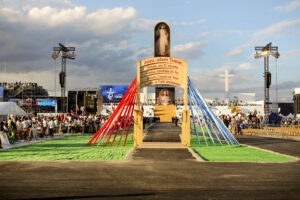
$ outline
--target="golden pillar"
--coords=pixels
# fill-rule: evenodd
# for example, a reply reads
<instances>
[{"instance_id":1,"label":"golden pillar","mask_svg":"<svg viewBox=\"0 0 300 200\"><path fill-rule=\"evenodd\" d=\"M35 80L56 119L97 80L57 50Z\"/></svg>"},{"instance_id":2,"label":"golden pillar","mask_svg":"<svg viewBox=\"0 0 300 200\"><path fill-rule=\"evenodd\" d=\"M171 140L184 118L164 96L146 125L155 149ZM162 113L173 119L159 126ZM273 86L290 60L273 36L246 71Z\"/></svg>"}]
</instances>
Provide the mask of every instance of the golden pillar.
<instances>
[{"instance_id":1,"label":"golden pillar","mask_svg":"<svg viewBox=\"0 0 300 200\"><path fill-rule=\"evenodd\" d=\"M190 146L190 112L188 109L188 85L187 68L187 61L185 61L185 65L184 67L185 71L184 80L184 109L182 115L182 134L181 138L182 140L182 144L185 146Z\"/></svg>"},{"instance_id":2,"label":"golden pillar","mask_svg":"<svg viewBox=\"0 0 300 200\"><path fill-rule=\"evenodd\" d=\"M137 146L141 146L143 142L143 112L144 111L140 110L140 66L141 62L139 61L138 60L137 67L137 107L135 111L134 112L134 145Z\"/></svg>"}]
</instances>

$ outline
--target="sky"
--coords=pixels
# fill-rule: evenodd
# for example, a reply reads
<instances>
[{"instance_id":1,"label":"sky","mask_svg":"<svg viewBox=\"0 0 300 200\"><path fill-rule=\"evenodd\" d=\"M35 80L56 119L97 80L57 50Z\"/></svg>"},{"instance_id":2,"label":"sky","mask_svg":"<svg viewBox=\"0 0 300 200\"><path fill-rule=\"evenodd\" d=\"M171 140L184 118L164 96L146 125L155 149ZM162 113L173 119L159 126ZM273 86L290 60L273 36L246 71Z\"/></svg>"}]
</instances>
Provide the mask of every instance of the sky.
<instances>
[{"instance_id":1,"label":"sky","mask_svg":"<svg viewBox=\"0 0 300 200\"><path fill-rule=\"evenodd\" d=\"M97 87L109 84L130 84L136 76L136 65L138 60L153 57L153 28L158 21L165 21L171 26L171 56L183 59L188 61L188 71L189 75L205 98L213 98L216 93L224 95L224 79L218 76L227 68L234 77L229 80L229 88L231 93L246 92L256 93L256 100L263 100L263 59L254 59L254 46L263 46L270 42L279 48L280 58L276 61L275 57L270 57L270 70L272 74L271 101L275 99L275 84L276 64L278 73L278 97L281 102L291 102L294 88L300 87L300 0L291 0L241 1L237 0L217 1L191 0L185 1L171 0L53 0L0 0L0 81L15 82L15 81L36 82L48 90L50 94L54 95L56 81L56 94L60 95L58 76L60 69L61 59L54 61L51 57L54 46L58 46L59 42L69 46L76 46L76 60L67 60L67 89L90 87ZM57 76L55 80L55 67Z\"/></svg>"}]
</instances>

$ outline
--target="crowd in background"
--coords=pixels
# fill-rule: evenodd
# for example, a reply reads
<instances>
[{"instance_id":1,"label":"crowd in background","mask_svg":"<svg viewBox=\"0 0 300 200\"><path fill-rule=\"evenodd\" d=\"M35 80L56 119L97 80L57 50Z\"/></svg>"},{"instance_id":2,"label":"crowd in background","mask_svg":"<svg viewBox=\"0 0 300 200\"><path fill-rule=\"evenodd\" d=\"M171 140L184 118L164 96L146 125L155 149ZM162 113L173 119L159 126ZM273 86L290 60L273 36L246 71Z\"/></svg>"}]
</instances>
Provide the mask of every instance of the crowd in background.
<instances>
[{"instance_id":1,"label":"crowd in background","mask_svg":"<svg viewBox=\"0 0 300 200\"><path fill-rule=\"evenodd\" d=\"M92 134L98 131L103 124L107 121L108 117L97 115L79 116L78 118L71 117L70 115L44 116L39 115L35 116L15 117L12 116L7 119L0 122L0 131L7 133L8 136L11 142L18 140L26 140L37 139L45 137L52 137L58 133L68 133L72 134L79 133L88 133Z\"/></svg>"},{"instance_id":2,"label":"crowd in background","mask_svg":"<svg viewBox=\"0 0 300 200\"><path fill-rule=\"evenodd\" d=\"M241 133L241 129L254 128L261 128L263 124L263 121L264 119L262 115L250 114L246 114L238 113L232 116L226 115L220 115L219 117L223 122L226 126L226 127L230 129L234 128L236 133ZM297 118L282 118L280 125L290 126L291 125L300 125L300 120Z\"/></svg>"},{"instance_id":3,"label":"crowd in background","mask_svg":"<svg viewBox=\"0 0 300 200\"><path fill-rule=\"evenodd\" d=\"M62 115L46 116L41 115L33 116L26 116L22 117L14 116L10 116L8 120L4 120L0 121L0 131L7 133L9 139L11 143L17 140L26 140L37 139L45 137L52 137L56 134L60 133L61 134L66 133L70 134L81 133L93 134L97 132L106 122L110 116L98 115L80 115L77 117L73 117L70 115ZM263 121L263 116L254 114L244 114L238 113L234 115L220 115L219 117L223 122L227 128L231 130L234 129L237 134L241 133L241 129L247 129L248 127L255 128L260 128ZM281 125L300 125L300 120L297 118L283 118ZM144 117L144 124L155 122L159 122L159 119L152 117L148 118ZM179 119L176 117L177 123ZM174 122L175 118L171 120Z\"/></svg>"}]
</instances>

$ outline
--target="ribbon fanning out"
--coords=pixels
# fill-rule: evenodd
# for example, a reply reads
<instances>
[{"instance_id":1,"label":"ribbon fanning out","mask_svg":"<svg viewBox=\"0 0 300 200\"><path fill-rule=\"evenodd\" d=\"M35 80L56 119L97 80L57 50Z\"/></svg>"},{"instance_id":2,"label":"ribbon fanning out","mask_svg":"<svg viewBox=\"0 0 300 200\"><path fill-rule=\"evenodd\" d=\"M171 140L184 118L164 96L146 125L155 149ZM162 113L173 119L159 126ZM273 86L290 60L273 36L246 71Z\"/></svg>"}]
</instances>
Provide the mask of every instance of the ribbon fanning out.
<instances>
[{"instance_id":1,"label":"ribbon fanning out","mask_svg":"<svg viewBox=\"0 0 300 200\"><path fill-rule=\"evenodd\" d=\"M199 147L200 145L200 138L198 132L198 127L207 146L208 146L207 140L211 140L214 146L217 140L222 146L224 141L229 145L239 145L238 141L234 137L228 129L219 118L215 115L202 96L188 77L188 97L189 105L191 112L193 124L197 138Z\"/></svg>"},{"instance_id":2,"label":"ribbon fanning out","mask_svg":"<svg viewBox=\"0 0 300 200\"><path fill-rule=\"evenodd\" d=\"M136 77L130 86L119 104L113 113L103 126L100 129L93 137L88 143L88 145L94 145L95 143L102 144L100 143L106 144L103 146L105 146L112 140L111 145L111 147L114 143L119 133L121 131L117 147L118 145L118 148L121 142L123 137L124 136L125 138L124 145L125 147L127 139L129 131L129 130L131 126L136 99L137 89L137 79ZM126 132L125 137L124 135L125 132Z\"/></svg>"}]
</instances>

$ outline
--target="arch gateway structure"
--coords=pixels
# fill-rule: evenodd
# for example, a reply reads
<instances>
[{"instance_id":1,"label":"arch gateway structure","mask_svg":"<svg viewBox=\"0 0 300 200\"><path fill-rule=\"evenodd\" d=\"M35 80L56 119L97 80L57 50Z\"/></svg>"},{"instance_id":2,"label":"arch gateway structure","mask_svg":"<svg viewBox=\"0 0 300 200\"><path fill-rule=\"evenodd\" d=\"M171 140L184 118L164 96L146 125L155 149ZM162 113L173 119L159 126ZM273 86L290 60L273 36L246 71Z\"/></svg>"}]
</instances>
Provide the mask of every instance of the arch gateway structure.
<instances>
[{"instance_id":1,"label":"arch gateway structure","mask_svg":"<svg viewBox=\"0 0 300 200\"><path fill-rule=\"evenodd\" d=\"M134 132L135 144L138 146L142 144L143 132L143 112L140 105L140 90L145 87L157 85L170 85L182 88L184 89L184 109L182 115L182 135L181 137L183 145L190 145L190 112L188 108L188 90L187 61L181 60L177 58L169 57L152 57L138 62L137 67L137 108L134 113L134 118L139 120L135 120L134 127Z\"/></svg>"},{"instance_id":2,"label":"arch gateway structure","mask_svg":"<svg viewBox=\"0 0 300 200\"><path fill-rule=\"evenodd\" d=\"M191 122L190 118L200 147L200 141L204 141L208 145L207 140L211 140L214 145L218 141L222 146L225 141L229 145L238 145L238 142L231 133L212 111L200 93L188 77L188 70L187 61L172 57L171 56L170 28L168 24L164 22L158 22L154 28L154 57L148 58L137 62L137 75L119 104L115 110L107 121L88 143L90 146L96 143L113 146L116 139L119 140L117 146L122 145L125 147L130 128L134 123L134 142L135 146L141 146L143 143L143 112L140 101L140 90L145 87L160 85L169 85L182 88L184 89L184 109L182 115L182 128L181 143L185 146L190 146ZM198 135L199 128L201 130Z\"/></svg>"}]
</instances>

